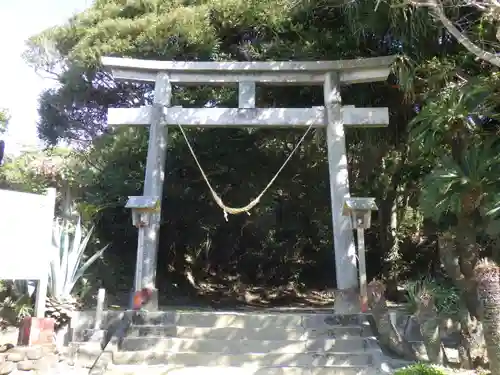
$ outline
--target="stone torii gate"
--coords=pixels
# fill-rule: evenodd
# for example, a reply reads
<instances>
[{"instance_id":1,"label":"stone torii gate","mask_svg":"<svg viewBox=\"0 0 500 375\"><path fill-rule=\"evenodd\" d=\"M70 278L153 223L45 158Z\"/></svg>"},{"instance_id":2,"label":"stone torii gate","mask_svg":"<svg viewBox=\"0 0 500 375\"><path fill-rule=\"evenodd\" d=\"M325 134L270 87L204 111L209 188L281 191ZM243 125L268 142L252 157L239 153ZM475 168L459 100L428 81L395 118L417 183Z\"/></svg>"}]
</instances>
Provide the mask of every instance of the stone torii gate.
<instances>
[{"instance_id":1,"label":"stone torii gate","mask_svg":"<svg viewBox=\"0 0 500 375\"><path fill-rule=\"evenodd\" d=\"M230 126L306 128L310 126L326 128L333 229L333 242L335 254L337 290L351 290L358 288L355 246L350 219L342 214L343 199L349 196L349 187L344 126L373 127L387 126L389 122L388 108L359 108L341 105L340 85L367 82L383 81L387 79L394 57L381 57L351 60L304 62L182 62L145 60L125 58L103 57L102 64L111 71L115 79L130 81L155 82L153 105L136 108L109 108L108 113L108 125L113 126L150 126L149 141L143 196L162 197L168 128L179 124L185 127L226 127ZM255 85L323 85L325 107L301 108L255 108ZM239 108L187 108L171 107L172 85L224 85L239 84ZM136 265L136 288L155 286L158 241L160 225L160 213L153 215L149 224L139 236L138 258L143 260Z\"/></svg>"}]
</instances>

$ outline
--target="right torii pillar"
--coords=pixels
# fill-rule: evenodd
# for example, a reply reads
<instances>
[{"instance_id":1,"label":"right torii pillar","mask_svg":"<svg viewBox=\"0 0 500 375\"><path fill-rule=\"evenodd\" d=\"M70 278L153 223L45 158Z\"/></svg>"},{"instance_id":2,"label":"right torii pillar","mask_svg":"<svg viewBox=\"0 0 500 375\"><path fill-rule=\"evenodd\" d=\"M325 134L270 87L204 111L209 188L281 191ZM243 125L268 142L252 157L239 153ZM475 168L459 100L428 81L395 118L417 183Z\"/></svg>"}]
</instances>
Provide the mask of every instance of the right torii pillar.
<instances>
[{"instance_id":1,"label":"right torii pillar","mask_svg":"<svg viewBox=\"0 0 500 375\"><path fill-rule=\"evenodd\" d=\"M349 217L341 215L345 198L350 197L347 155L345 133L342 112L342 106L339 74L335 72L325 74L324 90L325 114L327 141L327 146L332 217L333 225L333 233L337 290L335 294L335 302L334 309L336 313L356 313L360 311L358 288L358 278L356 250L351 222Z\"/></svg>"}]
</instances>

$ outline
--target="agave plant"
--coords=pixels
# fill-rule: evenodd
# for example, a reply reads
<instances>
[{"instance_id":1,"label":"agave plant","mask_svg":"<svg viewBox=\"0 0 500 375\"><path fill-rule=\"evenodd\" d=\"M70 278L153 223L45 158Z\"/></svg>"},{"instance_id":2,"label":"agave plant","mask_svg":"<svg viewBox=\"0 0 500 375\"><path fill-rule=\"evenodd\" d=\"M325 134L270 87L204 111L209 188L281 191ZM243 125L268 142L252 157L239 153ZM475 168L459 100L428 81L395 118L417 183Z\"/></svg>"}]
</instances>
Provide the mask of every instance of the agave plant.
<instances>
[{"instance_id":1,"label":"agave plant","mask_svg":"<svg viewBox=\"0 0 500 375\"><path fill-rule=\"evenodd\" d=\"M53 256L50 262L49 281L48 287L50 296L48 300L47 315L55 318L57 326L61 326L69 320L71 313L76 307L76 301L71 295L76 284L82 277L86 271L104 252L108 248L108 244L95 253L88 259L84 260L84 254L94 230L94 226L85 234L79 217L76 224L73 229L71 223L65 219L57 219L54 221L52 241L53 249Z\"/></svg>"}]
</instances>

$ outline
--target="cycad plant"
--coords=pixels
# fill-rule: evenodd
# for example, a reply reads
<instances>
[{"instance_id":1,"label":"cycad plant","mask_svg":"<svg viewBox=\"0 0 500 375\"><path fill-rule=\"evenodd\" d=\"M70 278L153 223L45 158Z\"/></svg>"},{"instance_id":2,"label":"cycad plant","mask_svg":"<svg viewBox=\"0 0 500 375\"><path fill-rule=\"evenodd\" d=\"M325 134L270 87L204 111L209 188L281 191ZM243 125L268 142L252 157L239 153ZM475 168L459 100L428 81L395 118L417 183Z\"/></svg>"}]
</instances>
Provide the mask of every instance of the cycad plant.
<instances>
[{"instance_id":1,"label":"cycad plant","mask_svg":"<svg viewBox=\"0 0 500 375\"><path fill-rule=\"evenodd\" d=\"M484 99L484 94L488 87L477 85L464 85L453 83L447 83L441 90L438 97L427 100L415 118L409 123L412 150L417 153L420 157L441 156L451 151L454 157L458 156L461 148L481 133L481 125L475 120L478 115L489 115L493 110Z\"/></svg>"},{"instance_id":2,"label":"cycad plant","mask_svg":"<svg viewBox=\"0 0 500 375\"><path fill-rule=\"evenodd\" d=\"M473 318L479 318L476 303L476 291L473 270L479 258L480 248L476 238L486 228L490 235L498 235L500 227L495 225L494 215L489 213L493 211L500 187L499 181L500 173L500 145L493 140L469 146L461 151L460 159L455 158L450 155L439 158L438 164L435 168L423 181L420 199L421 208L427 218L431 218L442 227L444 231L450 231L453 235L453 243L449 250L452 254L439 254L453 259L452 263L444 265L449 276L461 290L464 300ZM459 260L459 269L455 264L455 259ZM447 250L443 248L440 252Z\"/></svg>"},{"instance_id":3,"label":"cycad plant","mask_svg":"<svg viewBox=\"0 0 500 375\"><path fill-rule=\"evenodd\" d=\"M424 179L420 203L425 214L429 217L439 220L441 215L448 213L454 214L458 217L471 214L483 205L491 209L499 187L497 179L500 173L498 151L500 151L499 145L494 142L486 142L482 144L471 146L462 151L460 159L456 159L450 156L444 156L440 158L438 166Z\"/></svg>"},{"instance_id":4,"label":"cycad plant","mask_svg":"<svg viewBox=\"0 0 500 375\"><path fill-rule=\"evenodd\" d=\"M453 215L460 219L469 219L480 209L491 204L491 198L498 193L498 178L500 174L499 159L500 143L496 134L485 125L485 119L497 117L496 102L491 100L491 94L494 90L488 82L480 82L474 81L458 83L453 80L445 80L438 96L428 98L418 114L409 124L413 162L420 165L426 175L421 186L422 195L420 200L421 208L425 216L439 223ZM461 220L464 224L469 220Z\"/></svg>"},{"instance_id":5,"label":"cycad plant","mask_svg":"<svg viewBox=\"0 0 500 375\"><path fill-rule=\"evenodd\" d=\"M55 319L57 329L68 323L71 317L72 313L78 306L78 301L72 294L74 288L76 284L82 277L87 270L104 252L108 248L108 244L93 254L87 259L85 259L85 251L87 248L94 230L94 226L85 233L79 217L75 226L67 219L57 219L54 221L52 241L53 251L53 256L50 262L49 281L48 289L49 293L49 297L47 301L47 306L46 315Z\"/></svg>"}]
</instances>

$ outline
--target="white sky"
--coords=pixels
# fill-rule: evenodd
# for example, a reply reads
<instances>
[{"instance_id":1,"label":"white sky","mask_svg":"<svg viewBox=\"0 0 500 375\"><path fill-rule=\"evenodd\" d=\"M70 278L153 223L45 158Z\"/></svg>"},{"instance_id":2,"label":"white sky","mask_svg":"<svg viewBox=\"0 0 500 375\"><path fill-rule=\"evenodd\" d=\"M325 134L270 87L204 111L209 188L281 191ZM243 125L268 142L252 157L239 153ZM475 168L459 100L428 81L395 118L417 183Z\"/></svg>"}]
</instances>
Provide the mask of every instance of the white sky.
<instances>
[{"instance_id":1,"label":"white sky","mask_svg":"<svg viewBox=\"0 0 500 375\"><path fill-rule=\"evenodd\" d=\"M0 46L2 51L0 77L0 108L6 108L12 114L6 139L6 153L16 153L25 146L31 146L39 144L36 132L38 97L43 89L54 85L53 81L42 78L35 73L33 69L26 65L21 56L25 49L25 41L31 36L50 27L64 22L75 13L83 10L92 4L92 0L0 0L0 13L2 17L0 24Z\"/></svg>"}]
</instances>

